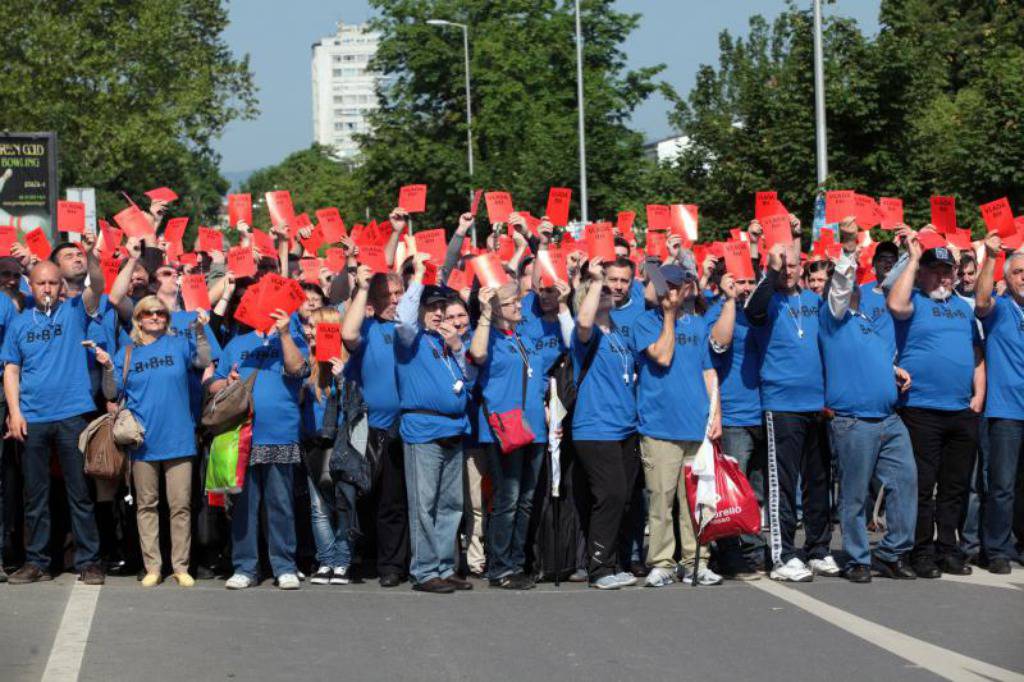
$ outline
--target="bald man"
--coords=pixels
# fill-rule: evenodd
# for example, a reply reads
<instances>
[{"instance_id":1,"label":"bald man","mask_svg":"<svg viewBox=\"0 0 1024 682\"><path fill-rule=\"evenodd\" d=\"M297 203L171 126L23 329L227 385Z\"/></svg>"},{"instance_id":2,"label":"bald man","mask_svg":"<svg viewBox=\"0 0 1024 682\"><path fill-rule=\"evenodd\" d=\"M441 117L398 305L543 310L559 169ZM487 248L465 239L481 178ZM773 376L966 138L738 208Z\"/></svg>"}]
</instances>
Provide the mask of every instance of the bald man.
<instances>
[{"instance_id":1,"label":"bald man","mask_svg":"<svg viewBox=\"0 0 1024 682\"><path fill-rule=\"evenodd\" d=\"M25 492L25 520L27 531L26 563L10 577L10 584L26 584L51 579L47 549L50 538L49 492L50 476L49 462L51 450L57 454L66 488L76 546L75 567L84 583L94 585L104 583L104 574L99 562L99 542L93 507L83 471L83 456L76 441L87 424L86 416L95 410L87 364L86 330L90 315L96 312L103 290L102 273L91 277L89 286L80 295L62 299L64 284L60 268L53 262L43 261L32 269L29 280L33 305L14 318L6 332L0 352L0 362L4 362L4 390L9 410L8 436L24 443L23 468Z\"/></svg>"}]
</instances>

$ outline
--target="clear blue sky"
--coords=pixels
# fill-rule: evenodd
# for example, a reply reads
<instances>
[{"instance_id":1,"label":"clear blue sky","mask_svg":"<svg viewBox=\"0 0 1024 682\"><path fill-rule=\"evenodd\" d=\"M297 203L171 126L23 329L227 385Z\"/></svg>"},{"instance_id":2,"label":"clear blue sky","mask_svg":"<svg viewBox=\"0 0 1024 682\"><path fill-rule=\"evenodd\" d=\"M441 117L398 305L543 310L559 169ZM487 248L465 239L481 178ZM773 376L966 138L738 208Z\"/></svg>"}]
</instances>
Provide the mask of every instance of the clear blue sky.
<instances>
[{"instance_id":1,"label":"clear blue sky","mask_svg":"<svg viewBox=\"0 0 1024 682\"><path fill-rule=\"evenodd\" d=\"M368 18L371 11L364 0L233 0L229 3L231 23L224 36L236 55L250 54L262 112L256 120L232 123L215 146L223 158L221 166L225 173L247 172L279 161L287 154L306 147L312 142L312 102L310 72L310 46L321 37L333 34L337 20L358 24ZM749 16L759 13L770 19L786 8L786 0L618 0L619 10L642 14L640 25L623 46L631 68L663 63L668 66L661 76L683 94L689 92L699 63L717 63L719 31L726 29L735 35L746 35ZM668 104L658 96L637 110L633 124L651 140L671 134L666 118ZM856 18L866 33L876 32L879 0L840 0L826 7L826 14L842 14ZM798 6L810 5L810 0L797 0Z\"/></svg>"}]
</instances>

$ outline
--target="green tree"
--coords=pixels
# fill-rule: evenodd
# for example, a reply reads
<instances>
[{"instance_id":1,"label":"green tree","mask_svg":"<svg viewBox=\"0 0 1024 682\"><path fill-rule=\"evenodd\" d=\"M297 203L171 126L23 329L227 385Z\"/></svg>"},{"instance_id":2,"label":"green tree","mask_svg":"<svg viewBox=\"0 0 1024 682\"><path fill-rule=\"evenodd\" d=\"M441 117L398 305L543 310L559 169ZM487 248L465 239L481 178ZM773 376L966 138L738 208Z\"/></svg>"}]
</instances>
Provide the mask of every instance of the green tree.
<instances>
[{"instance_id":1,"label":"green tree","mask_svg":"<svg viewBox=\"0 0 1024 682\"><path fill-rule=\"evenodd\" d=\"M234 59L221 35L229 20L222 0L5 0L0 5L0 22L6 33L0 44L0 121L9 130L55 130L59 135L61 184L97 187L100 213L109 215L123 207L122 190L137 198L157 184L173 187L183 198L172 212L209 222L215 216L228 185L218 171L219 158L210 145L232 119L254 117L257 107L248 58Z\"/></svg>"},{"instance_id":2,"label":"green tree","mask_svg":"<svg viewBox=\"0 0 1024 682\"><path fill-rule=\"evenodd\" d=\"M573 3L562 0L509 0L499 3L482 0L372 0L380 16L372 23L383 36L373 66L386 77L379 110L371 119L372 131L363 141L364 166L359 170L365 180L368 202L377 216L395 205L401 184L423 182L428 184L428 210L418 223L422 225L450 224L468 207L470 183L466 160L466 124L462 41L458 30L426 25L425 20L438 17L470 25L475 187L510 190L516 207L540 215L544 210L549 186L573 187L573 214L578 215L579 187ZM589 206L591 216L611 215L638 186L642 157L642 136L627 127L630 112L658 86L653 80L661 66L627 72L620 46L639 19L613 10L613 0L584 0L583 11Z\"/></svg>"}]
</instances>

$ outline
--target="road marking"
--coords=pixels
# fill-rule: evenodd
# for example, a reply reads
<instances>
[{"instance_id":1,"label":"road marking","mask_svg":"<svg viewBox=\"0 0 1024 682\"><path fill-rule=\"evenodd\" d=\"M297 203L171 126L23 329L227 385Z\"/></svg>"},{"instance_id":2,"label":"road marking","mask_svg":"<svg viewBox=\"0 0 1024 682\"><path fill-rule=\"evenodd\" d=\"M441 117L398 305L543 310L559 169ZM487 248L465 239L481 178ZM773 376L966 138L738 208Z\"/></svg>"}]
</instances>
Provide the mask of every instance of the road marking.
<instances>
[{"instance_id":1,"label":"road marking","mask_svg":"<svg viewBox=\"0 0 1024 682\"><path fill-rule=\"evenodd\" d=\"M72 586L66 607L59 628L55 637L42 679L43 682L65 682L79 679L78 678L101 587L84 585L76 581Z\"/></svg>"},{"instance_id":2,"label":"road marking","mask_svg":"<svg viewBox=\"0 0 1024 682\"><path fill-rule=\"evenodd\" d=\"M800 591L769 580L763 580L747 583L751 586L789 603L825 621L939 676L955 682L1024 682L1024 675L945 649L859 617L807 595Z\"/></svg>"},{"instance_id":3,"label":"road marking","mask_svg":"<svg viewBox=\"0 0 1024 682\"><path fill-rule=\"evenodd\" d=\"M1020 591L1021 587L1013 582L1022 583L1024 580L1019 572L1000 575L991 573L986 570L975 568L973 575L963 576L954 575L943 573L941 579L946 581L963 584L969 584Z\"/></svg>"}]
</instances>

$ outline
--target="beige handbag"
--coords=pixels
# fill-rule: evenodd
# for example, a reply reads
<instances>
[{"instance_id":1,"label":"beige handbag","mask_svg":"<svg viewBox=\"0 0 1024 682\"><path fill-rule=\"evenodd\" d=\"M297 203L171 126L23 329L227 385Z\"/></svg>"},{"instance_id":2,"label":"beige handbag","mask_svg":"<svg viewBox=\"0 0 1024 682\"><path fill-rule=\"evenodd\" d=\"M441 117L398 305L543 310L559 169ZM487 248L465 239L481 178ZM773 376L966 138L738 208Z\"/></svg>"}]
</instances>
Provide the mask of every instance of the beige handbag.
<instances>
[{"instance_id":1,"label":"beige handbag","mask_svg":"<svg viewBox=\"0 0 1024 682\"><path fill-rule=\"evenodd\" d=\"M124 394L133 346L129 345L126 350L122 380L122 399L115 414L105 413L92 421L81 434L79 440L79 449L84 453L84 471L86 475L104 479L116 479L126 472L128 459L125 453L125 448L137 448L143 443L144 430L135 417L125 406Z\"/></svg>"}]
</instances>

